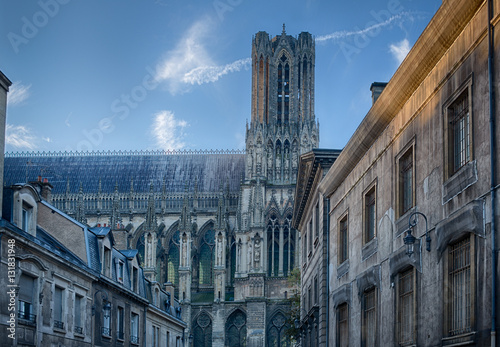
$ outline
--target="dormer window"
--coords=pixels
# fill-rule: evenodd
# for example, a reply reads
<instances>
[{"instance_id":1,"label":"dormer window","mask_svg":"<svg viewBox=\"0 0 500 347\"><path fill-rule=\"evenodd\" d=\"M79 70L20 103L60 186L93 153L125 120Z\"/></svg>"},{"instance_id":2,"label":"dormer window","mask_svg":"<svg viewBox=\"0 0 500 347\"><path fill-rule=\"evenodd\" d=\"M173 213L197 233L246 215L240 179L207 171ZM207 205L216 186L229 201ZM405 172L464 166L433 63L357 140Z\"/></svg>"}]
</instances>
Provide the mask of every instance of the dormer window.
<instances>
[{"instance_id":1,"label":"dormer window","mask_svg":"<svg viewBox=\"0 0 500 347\"><path fill-rule=\"evenodd\" d=\"M133 267L132 276L132 290L137 293L138 293L138 269L137 267Z\"/></svg>"},{"instance_id":2,"label":"dormer window","mask_svg":"<svg viewBox=\"0 0 500 347\"><path fill-rule=\"evenodd\" d=\"M124 263L121 261L119 261L118 264L117 278L119 282L123 283L124 279Z\"/></svg>"},{"instance_id":3,"label":"dormer window","mask_svg":"<svg viewBox=\"0 0 500 347\"><path fill-rule=\"evenodd\" d=\"M25 184L20 190L16 190L13 197L12 216L12 222L21 229L26 232L32 235L36 235L37 217L37 204L38 198L37 193L33 190L31 186Z\"/></svg>"},{"instance_id":4,"label":"dormer window","mask_svg":"<svg viewBox=\"0 0 500 347\"><path fill-rule=\"evenodd\" d=\"M29 233L32 225L33 211L33 207L24 201L23 200L22 209L22 217L21 215L22 220L22 224L21 229Z\"/></svg>"},{"instance_id":5,"label":"dormer window","mask_svg":"<svg viewBox=\"0 0 500 347\"><path fill-rule=\"evenodd\" d=\"M103 259L104 259L102 272L104 275L109 277L111 262L111 250L105 246L104 245L104 250Z\"/></svg>"}]
</instances>

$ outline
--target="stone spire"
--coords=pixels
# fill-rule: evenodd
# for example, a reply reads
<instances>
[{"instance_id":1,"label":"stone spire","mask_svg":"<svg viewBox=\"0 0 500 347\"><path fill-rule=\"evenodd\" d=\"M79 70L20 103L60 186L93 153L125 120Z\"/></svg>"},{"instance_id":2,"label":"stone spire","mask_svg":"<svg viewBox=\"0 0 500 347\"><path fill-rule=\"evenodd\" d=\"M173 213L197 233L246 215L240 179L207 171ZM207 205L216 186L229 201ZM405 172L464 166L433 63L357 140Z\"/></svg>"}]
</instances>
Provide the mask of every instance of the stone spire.
<instances>
[{"instance_id":1,"label":"stone spire","mask_svg":"<svg viewBox=\"0 0 500 347\"><path fill-rule=\"evenodd\" d=\"M190 231L191 229L191 217L189 205L188 185L186 181L185 186L185 188L183 202L183 206L181 211L180 222L180 230L183 231Z\"/></svg>"},{"instance_id":2,"label":"stone spire","mask_svg":"<svg viewBox=\"0 0 500 347\"><path fill-rule=\"evenodd\" d=\"M145 230L150 231L155 231L157 227L157 222L155 210L155 201L154 196L153 185L154 184L150 183L150 190L148 198L148 205L146 213Z\"/></svg>"},{"instance_id":3,"label":"stone spire","mask_svg":"<svg viewBox=\"0 0 500 347\"><path fill-rule=\"evenodd\" d=\"M81 181L80 184L77 203L76 220L81 223L86 224L85 207L84 202L83 185Z\"/></svg>"},{"instance_id":4,"label":"stone spire","mask_svg":"<svg viewBox=\"0 0 500 347\"><path fill-rule=\"evenodd\" d=\"M116 181L112 201L112 209L109 222L112 229L113 228L117 229L119 228L120 220L120 203L118 189L118 184Z\"/></svg>"}]
</instances>

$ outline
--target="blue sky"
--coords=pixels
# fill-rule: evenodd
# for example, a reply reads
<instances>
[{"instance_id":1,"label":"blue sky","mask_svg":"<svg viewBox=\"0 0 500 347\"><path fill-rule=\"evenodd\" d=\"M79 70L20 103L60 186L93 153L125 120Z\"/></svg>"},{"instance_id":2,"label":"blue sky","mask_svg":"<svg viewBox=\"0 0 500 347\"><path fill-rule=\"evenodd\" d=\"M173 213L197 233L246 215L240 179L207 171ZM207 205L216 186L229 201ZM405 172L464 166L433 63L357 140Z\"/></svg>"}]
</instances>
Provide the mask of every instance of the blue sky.
<instances>
[{"instance_id":1,"label":"blue sky","mask_svg":"<svg viewBox=\"0 0 500 347\"><path fill-rule=\"evenodd\" d=\"M252 36L259 31L267 31L271 36L280 35L285 22L287 34L295 36L304 30L316 37L316 57L315 114L320 123L320 148L342 148L371 106L370 84L375 81L388 81L441 4L441 0L270 1L230 0L199 1L183 0L61 0L15 1L0 1L0 70L14 83L9 94L7 114L6 151L53 151L189 149L244 149L245 125L250 118L250 94L251 84L250 57Z\"/></svg>"}]
</instances>

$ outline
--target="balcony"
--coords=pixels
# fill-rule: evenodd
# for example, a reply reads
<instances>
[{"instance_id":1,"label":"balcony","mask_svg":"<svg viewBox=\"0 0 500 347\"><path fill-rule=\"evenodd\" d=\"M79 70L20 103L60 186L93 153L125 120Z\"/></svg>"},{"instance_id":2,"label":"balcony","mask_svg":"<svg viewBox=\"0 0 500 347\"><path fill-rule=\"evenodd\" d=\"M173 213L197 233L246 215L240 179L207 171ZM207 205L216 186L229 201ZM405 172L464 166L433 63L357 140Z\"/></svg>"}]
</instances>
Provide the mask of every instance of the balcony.
<instances>
[{"instance_id":1,"label":"balcony","mask_svg":"<svg viewBox=\"0 0 500 347\"><path fill-rule=\"evenodd\" d=\"M59 330L64 330L64 323L60 321L56 320L54 320L54 328L61 329Z\"/></svg>"},{"instance_id":2,"label":"balcony","mask_svg":"<svg viewBox=\"0 0 500 347\"><path fill-rule=\"evenodd\" d=\"M111 330L110 328L102 327L101 330L102 335L105 337L111 338Z\"/></svg>"},{"instance_id":3,"label":"balcony","mask_svg":"<svg viewBox=\"0 0 500 347\"><path fill-rule=\"evenodd\" d=\"M36 323L36 315L28 313L29 312L19 311L18 314L18 318L20 319L20 323L24 324L35 325Z\"/></svg>"},{"instance_id":4,"label":"balcony","mask_svg":"<svg viewBox=\"0 0 500 347\"><path fill-rule=\"evenodd\" d=\"M139 337L137 336L131 336L130 339L130 343L133 344L138 345L139 343Z\"/></svg>"},{"instance_id":5,"label":"balcony","mask_svg":"<svg viewBox=\"0 0 500 347\"><path fill-rule=\"evenodd\" d=\"M83 335L83 328L78 326L75 326L74 329L74 333L77 334Z\"/></svg>"}]
</instances>

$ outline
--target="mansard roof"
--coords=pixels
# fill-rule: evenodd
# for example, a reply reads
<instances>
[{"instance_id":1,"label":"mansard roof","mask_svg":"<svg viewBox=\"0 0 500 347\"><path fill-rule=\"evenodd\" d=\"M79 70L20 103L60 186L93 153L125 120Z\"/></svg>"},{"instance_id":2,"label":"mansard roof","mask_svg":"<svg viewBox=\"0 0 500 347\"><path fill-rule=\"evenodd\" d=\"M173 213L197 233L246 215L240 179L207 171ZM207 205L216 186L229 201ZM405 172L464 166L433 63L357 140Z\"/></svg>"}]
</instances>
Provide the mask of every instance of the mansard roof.
<instances>
[{"instance_id":1,"label":"mansard roof","mask_svg":"<svg viewBox=\"0 0 500 347\"><path fill-rule=\"evenodd\" d=\"M198 192L218 192L221 186L225 187L229 185L230 192L238 192L241 178L244 173L244 151L233 150L223 151L187 151L180 151L88 152L84 153L66 152L39 152L7 153L5 157L4 174L4 184L9 185L19 182L36 181L38 176L45 178L55 187L51 190L53 194L78 193L81 185L84 193L97 193L110 194L114 192L117 185L119 193L130 192L132 186L134 193L148 193L152 182L155 192L162 192L164 186L166 193L180 193L184 191L187 183L192 191L196 181Z\"/></svg>"}]
</instances>

